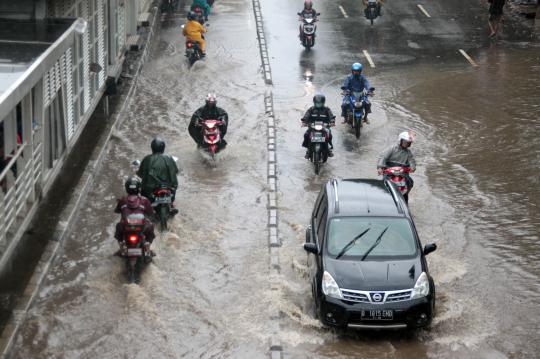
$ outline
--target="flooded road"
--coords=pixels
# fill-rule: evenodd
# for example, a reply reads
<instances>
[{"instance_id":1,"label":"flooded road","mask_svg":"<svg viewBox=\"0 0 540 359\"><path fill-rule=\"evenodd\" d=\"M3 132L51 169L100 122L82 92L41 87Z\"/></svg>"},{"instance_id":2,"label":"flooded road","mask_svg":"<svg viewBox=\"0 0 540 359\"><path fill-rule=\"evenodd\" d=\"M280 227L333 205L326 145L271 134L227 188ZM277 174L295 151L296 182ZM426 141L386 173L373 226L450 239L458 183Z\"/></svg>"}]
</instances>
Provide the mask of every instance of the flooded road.
<instances>
[{"instance_id":1,"label":"flooded road","mask_svg":"<svg viewBox=\"0 0 540 359\"><path fill-rule=\"evenodd\" d=\"M433 18L428 21L411 0L385 5L383 15L372 28L363 18L358 1L340 1L347 18L333 1L314 5L322 14L315 49L305 53L298 42L296 14L301 8L301 1L261 0L273 78L274 109L278 125L277 139L281 270L279 293L269 291L266 196L266 129L263 80L250 0L217 0L211 20L207 59L188 70L183 53L183 38L178 34L185 15L183 2L175 15L164 18L151 58L144 68L132 109L112 142L106 159L62 253L58 256L17 340L13 358L43 357L166 358L255 358L268 356L272 308L278 307L282 315L280 339L286 358L537 358L540 309L540 208L537 171L540 163L540 43L532 41L530 25L509 17L500 40L490 43L486 38L485 10L478 4L467 7L467 1L439 2L426 7ZM314 200L322 184L332 178L377 178L375 165L379 152L396 141L398 133L409 128L418 133L413 148L419 164L410 204L422 243L436 242L440 248L427 259L437 287L437 313L431 328L414 332L342 332L323 328L313 316L313 306L306 268L306 254L301 247ZM148 153L150 140L158 134L167 141L167 152L179 157L180 174L177 201L181 213L172 221L170 232L155 240L156 261L145 269L141 285L126 285L123 262L112 255L116 248L113 233L116 216L111 214L117 198L122 195L124 179L134 172L129 162ZM335 153L317 178L303 156L301 118L316 91L323 90L334 113L339 115L340 85L352 62L360 60L372 85L377 88L370 122L358 142L345 125L333 129ZM208 92L218 92L218 104L228 110L231 123L227 138L229 145L216 164L201 156L187 133L188 120ZM464 48L480 65L473 68L457 50ZM376 67L370 67L362 51L370 53Z\"/></svg>"},{"instance_id":2,"label":"flooded road","mask_svg":"<svg viewBox=\"0 0 540 359\"><path fill-rule=\"evenodd\" d=\"M259 71L260 63L257 40L253 35L239 43L237 39L244 33L254 33L251 10L245 1L223 1L216 5L210 31L207 35L209 58L189 69L184 54L184 38L179 34L186 12L165 18L150 59L143 69L131 110L112 142L107 157L76 223L43 286L12 352L14 358L70 358L91 357L96 358L263 357L268 349L268 309L271 296L267 291L268 275L265 190L266 180L266 143L266 124L261 119L264 114L264 87ZM112 213L116 199L123 195L123 181L134 172L130 162L149 153L150 140L159 134L167 143L166 152L179 157L180 183L176 201L180 212L170 224L171 230L155 240L156 260L143 271L141 285L127 285L123 260L112 256L117 247L113 235L117 216ZM208 92L218 92L218 104L228 111L230 119L227 148L215 163L204 157L188 135L187 126L192 113L203 104Z\"/></svg>"}]
</instances>

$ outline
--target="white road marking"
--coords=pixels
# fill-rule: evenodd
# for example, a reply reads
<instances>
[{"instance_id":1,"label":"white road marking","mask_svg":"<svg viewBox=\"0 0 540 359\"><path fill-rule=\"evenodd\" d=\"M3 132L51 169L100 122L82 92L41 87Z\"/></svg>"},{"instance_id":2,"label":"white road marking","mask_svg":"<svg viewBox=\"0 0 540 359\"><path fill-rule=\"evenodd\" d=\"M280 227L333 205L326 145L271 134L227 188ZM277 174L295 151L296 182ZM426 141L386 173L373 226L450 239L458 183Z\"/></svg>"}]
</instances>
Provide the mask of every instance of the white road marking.
<instances>
[{"instance_id":1,"label":"white road marking","mask_svg":"<svg viewBox=\"0 0 540 359\"><path fill-rule=\"evenodd\" d=\"M472 66L478 66L478 65L464 50L460 49L459 50L459 51L469 62Z\"/></svg>"},{"instance_id":2,"label":"white road marking","mask_svg":"<svg viewBox=\"0 0 540 359\"><path fill-rule=\"evenodd\" d=\"M372 59L367 50L363 50L363 53L364 55L367 59L371 67L374 68L375 66L375 65Z\"/></svg>"},{"instance_id":3,"label":"white road marking","mask_svg":"<svg viewBox=\"0 0 540 359\"><path fill-rule=\"evenodd\" d=\"M338 6L340 10L345 18L348 18L348 16L344 8L340 5Z\"/></svg>"},{"instance_id":4,"label":"white road marking","mask_svg":"<svg viewBox=\"0 0 540 359\"><path fill-rule=\"evenodd\" d=\"M420 10L424 13L426 17L431 18L430 14L428 13L422 5L419 4L417 5Z\"/></svg>"}]
</instances>

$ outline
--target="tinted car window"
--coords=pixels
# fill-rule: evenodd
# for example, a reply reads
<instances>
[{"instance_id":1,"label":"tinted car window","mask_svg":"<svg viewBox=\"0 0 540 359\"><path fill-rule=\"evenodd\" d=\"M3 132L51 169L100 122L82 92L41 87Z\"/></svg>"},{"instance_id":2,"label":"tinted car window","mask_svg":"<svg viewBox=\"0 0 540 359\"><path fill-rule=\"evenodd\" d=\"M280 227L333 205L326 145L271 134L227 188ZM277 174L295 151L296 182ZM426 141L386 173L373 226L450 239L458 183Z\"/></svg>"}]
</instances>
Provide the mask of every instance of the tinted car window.
<instances>
[{"instance_id":1,"label":"tinted car window","mask_svg":"<svg viewBox=\"0 0 540 359\"><path fill-rule=\"evenodd\" d=\"M408 258L415 257L417 253L417 247L415 238L410 224L408 220L404 218L364 217L343 217L330 220L328 236L326 247L329 254L334 257L338 255L345 246L354 238L369 228L369 231L356 241L355 245L348 249L346 253L342 258L351 257L362 258L369 249L373 246L380 235L387 228L380 241L371 251L365 260L376 259Z\"/></svg>"}]
</instances>

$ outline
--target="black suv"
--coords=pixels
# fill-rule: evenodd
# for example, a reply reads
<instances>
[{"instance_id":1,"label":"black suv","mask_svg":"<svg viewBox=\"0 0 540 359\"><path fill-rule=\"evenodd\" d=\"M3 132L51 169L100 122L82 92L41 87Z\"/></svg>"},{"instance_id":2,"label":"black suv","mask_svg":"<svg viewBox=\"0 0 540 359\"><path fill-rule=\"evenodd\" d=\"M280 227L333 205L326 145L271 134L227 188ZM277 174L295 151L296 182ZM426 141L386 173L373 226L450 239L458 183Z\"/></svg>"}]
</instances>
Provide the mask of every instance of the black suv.
<instances>
[{"instance_id":1,"label":"black suv","mask_svg":"<svg viewBox=\"0 0 540 359\"><path fill-rule=\"evenodd\" d=\"M311 220L311 225L307 228L304 248L307 252L316 314L325 325L340 327L385 329L415 328L429 325L433 317L435 302L435 286L429 273L425 256L436 249L436 244L429 244L422 248L412 219L402 195L390 181L359 179L329 181L322 189L316 201Z\"/></svg>"}]
</instances>

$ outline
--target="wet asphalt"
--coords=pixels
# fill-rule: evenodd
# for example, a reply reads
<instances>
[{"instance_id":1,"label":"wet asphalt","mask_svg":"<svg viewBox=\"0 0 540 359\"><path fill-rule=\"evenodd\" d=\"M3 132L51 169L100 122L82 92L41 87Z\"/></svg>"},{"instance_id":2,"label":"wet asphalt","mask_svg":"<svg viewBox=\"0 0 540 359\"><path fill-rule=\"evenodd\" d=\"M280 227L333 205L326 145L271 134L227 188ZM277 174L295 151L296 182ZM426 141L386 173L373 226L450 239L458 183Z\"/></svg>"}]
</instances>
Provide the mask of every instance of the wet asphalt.
<instances>
[{"instance_id":1,"label":"wet asphalt","mask_svg":"<svg viewBox=\"0 0 540 359\"><path fill-rule=\"evenodd\" d=\"M270 292L266 227L266 128L263 99L266 88L263 84L251 2L247 0L217 0L211 20L207 59L189 69L183 56L183 38L178 34L185 15L183 2L175 14L164 16L151 58L143 70L132 110L116 135L92 190L24 325L13 352L13 358L44 357L146 358L151 357L267 357L271 308L277 306L282 314L280 338L286 357L493 358L537 357L540 292L539 246L540 210L537 170L540 163L540 44L532 21L508 15L499 39L488 41L485 4L463 0L423 4L429 18L411 1L387 2L373 27L363 17L359 1L322 2L315 7L322 13L315 48L306 53L297 41L297 15L302 1L261 0L273 78L274 107L278 126L279 213L282 267L279 292ZM418 134L413 149L419 163L410 205L423 244L435 242L440 248L427 259L437 287L437 314L430 329L413 332L337 332L322 327L314 318L306 268L306 255L301 246L313 203L321 185L330 178L377 178L375 166L379 151L394 143L399 132L410 128ZM112 213L116 198L122 195L123 180L134 171L129 162L148 153L148 142L158 134L166 139L168 152L180 158L179 215L171 222L171 231L156 239L157 260L144 271L141 286L125 284L123 262L112 255L116 245L112 237L116 217ZM316 91L325 91L328 105L339 115L340 85L352 62L360 60L375 91L371 121L358 142L344 124L334 128L335 155L316 178L300 147L303 131L299 120ZM231 123L227 138L230 145L215 164L200 154L187 134L188 118L203 101L206 92L218 92L219 104L229 112ZM459 50L467 52L479 66L472 66ZM367 51L376 67L370 67L363 51Z\"/></svg>"}]
</instances>

